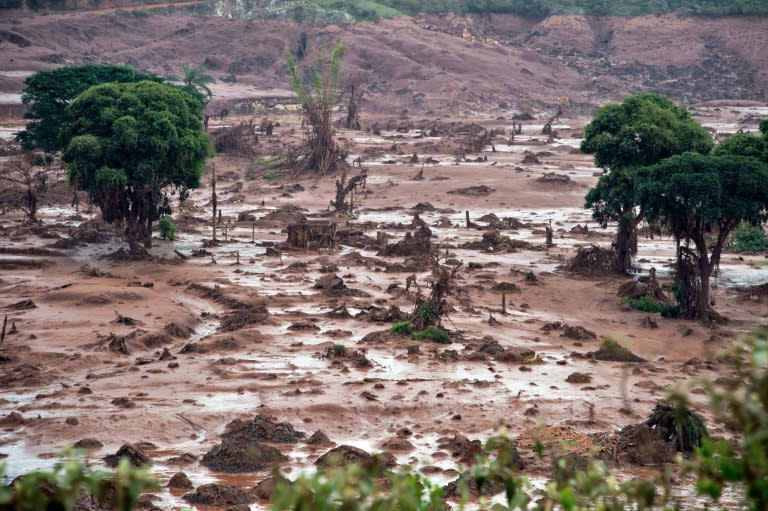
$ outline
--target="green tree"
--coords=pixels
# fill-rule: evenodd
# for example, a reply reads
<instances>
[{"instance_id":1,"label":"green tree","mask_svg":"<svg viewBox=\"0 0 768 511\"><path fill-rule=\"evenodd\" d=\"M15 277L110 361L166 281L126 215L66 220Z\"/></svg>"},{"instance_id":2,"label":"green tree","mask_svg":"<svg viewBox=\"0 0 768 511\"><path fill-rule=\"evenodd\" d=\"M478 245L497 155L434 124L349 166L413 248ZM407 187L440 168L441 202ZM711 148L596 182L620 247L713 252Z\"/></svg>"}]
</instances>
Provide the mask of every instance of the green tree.
<instances>
[{"instance_id":1,"label":"green tree","mask_svg":"<svg viewBox=\"0 0 768 511\"><path fill-rule=\"evenodd\" d=\"M586 196L585 207L592 209L594 218L605 228L609 221L618 221L618 227L614 245L616 253L614 268L617 273L624 274L630 270L632 257L637 251L637 225L645 218L642 209L638 209L634 194L634 181L637 168L656 163L667 157L689 151L707 153L711 150L713 143L709 133L689 116L688 112L665 97L655 94L641 94L627 97L622 104L608 104L600 109L593 120L585 128L585 138L581 145L581 152L594 155L595 166L605 168L605 173Z\"/></svg>"},{"instance_id":2,"label":"green tree","mask_svg":"<svg viewBox=\"0 0 768 511\"><path fill-rule=\"evenodd\" d=\"M22 95L22 102L29 107L23 116L30 120L25 129L19 132L16 137L26 150L39 148L47 152L55 152L64 148L65 143L60 136L60 127L67 122L66 107L79 95L92 86L104 83L115 82L121 83L148 80L162 83L162 78L154 75L141 72L124 65L97 65L89 64L81 66L69 66L50 71L42 71L28 77L25 81L26 86Z\"/></svg>"},{"instance_id":3,"label":"green tree","mask_svg":"<svg viewBox=\"0 0 768 511\"><path fill-rule=\"evenodd\" d=\"M676 282L681 291L681 314L685 317L709 322L719 319L710 302L710 277L719 264L722 250L731 231L742 221L757 223L765 221L768 210L768 165L750 157L698 155L692 152L665 159L656 165L640 169L635 176L638 203L648 219L661 221L669 227L677 242ZM715 236L714 244L708 245L707 237L711 234Z\"/></svg>"},{"instance_id":4,"label":"green tree","mask_svg":"<svg viewBox=\"0 0 768 511\"><path fill-rule=\"evenodd\" d=\"M216 80L206 73L207 69L203 66L196 66L186 63L181 63L181 68L183 75L180 80L184 82L184 87L195 94L201 94L200 90L204 91L205 95L209 100L212 96L212 93L207 84L212 83Z\"/></svg>"},{"instance_id":5,"label":"green tree","mask_svg":"<svg viewBox=\"0 0 768 511\"><path fill-rule=\"evenodd\" d=\"M101 210L106 222L124 221L132 255L140 256L146 253L138 243L143 240L145 249L151 247L151 225L161 214L169 212L167 188L178 189L183 197L189 189L199 187L205 159L213 154L210 139L202 130L202 103L186 92L165 84L144 81L136 83L104 84L91 88L78 97L67 109L73 122L63 130L68 143L62 158L67 163L70 181L88 193Z\"/></svg>"},{"instance_id":6,"label":"green tree","mask_svg":"<svg viewBox=\"0 0 768 511\"><path fill-rule=\"evenodd\" d=\"M745 156L756 158L763 161L768 162L768 144L764 138L755 135L738 133L729 137L721 143L713 150L713 154L718 156L729 155Z\"/></svg>"}]
</instances>

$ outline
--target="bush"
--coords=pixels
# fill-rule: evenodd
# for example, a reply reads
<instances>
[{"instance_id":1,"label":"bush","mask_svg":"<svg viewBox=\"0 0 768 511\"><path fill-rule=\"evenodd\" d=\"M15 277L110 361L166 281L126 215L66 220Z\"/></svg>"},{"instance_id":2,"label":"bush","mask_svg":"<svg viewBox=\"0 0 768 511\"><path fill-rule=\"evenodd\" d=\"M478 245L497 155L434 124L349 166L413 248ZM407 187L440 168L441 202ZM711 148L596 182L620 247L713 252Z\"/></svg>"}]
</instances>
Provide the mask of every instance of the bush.
<instances>
[{"instance_id":1,"label":"bush","mask_svg":"<svg viewBox=\"0 0 768 511\"><path fill-rule=\"evenodd\" d=\"M731 239L729 243L729 247L739 252L759 252L768 249L768 238L761 227L752 225L746 222L741 222L734 230Z\"/></svg>"},{"instance_id":2,"label":"bush","mask_svg":"<svg viewBox=\"0 0 768 511\"><path fill-rule=\"evenodd\" d=\"M91 508L89 500L102 505L92 507L96 509L112 509L120 511L129 511L137 508L139 496L146 488L157 488L157 484L146 468L134 468L126 458L121 459L115 472L103 470L92 470L78 458L61 461L50 471L36 471L20 477L11 485L0 488L0 509L10 511L29 511L49 509L66 510ZM4 465L0 465L0 476L4 475ZM65 456L72 454L65 452Z\"/></svg>"},{"instance_id":3,"label":"bush","mask_svg":"<svg viewBox=\"0 0 768 511\"><path fill-rule=\"evenodd\" d=\"M160 232L160 238L164 240L175 240L176 228L172 221L170 217L164 216L160 218L158 224L158 228Z\"/></svg>"},{"instance_id":4,"label":"bush","mask_svg":"<svg viewBox=\"0 0 768 511\"><path fill-rule=\"evenodd\" d=\"M412 335L412 326L410 322L406 321L401 321L403 322L398 322L394 323L390 329L390 334L398 336L407 335Z\"/></svg>"},{"instance_id":5,"label":"bush","mask_svg":"<svg viewBox=\"0 0 768 511\"><path fill-rule=\"evenodd\" d=\"M415 340L430 340L430 341L442 344L451 344L452 342L448 333L436 326L429 326L423 330L411 333L411 338Z\"/></svg>"},{"instance_id":6,"label":"bush","mask_svg":"<svg viewBox=\"0 0 768 511\"><path fill-rule=\"evenodd\" d=\"M622 298L621 303L624 304L629 304L631 308L649 313L661 313L663 309L664 305L657 300L649 296L644 296L638 299L634 299L629 297Z\"/></svg>"}]
</instances>

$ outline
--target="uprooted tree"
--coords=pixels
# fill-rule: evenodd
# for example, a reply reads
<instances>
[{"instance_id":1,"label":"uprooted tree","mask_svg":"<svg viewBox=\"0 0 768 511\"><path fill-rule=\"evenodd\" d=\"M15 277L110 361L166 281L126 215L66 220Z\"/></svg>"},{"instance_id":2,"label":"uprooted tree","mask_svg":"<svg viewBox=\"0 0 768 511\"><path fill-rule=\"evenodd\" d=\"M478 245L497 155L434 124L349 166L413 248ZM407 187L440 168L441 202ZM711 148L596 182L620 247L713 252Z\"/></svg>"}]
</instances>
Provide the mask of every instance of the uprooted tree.
<instances>
[{"instance_id":1,"label":"uprooted tree","mask_svg":"<svg viewBox=\"0 0 768 511\"><path fill-rule=\"evenodd\" d=\"M710 302L710 278L719 265L721 253L729 234L742 221L758 224L768 219L768 166L755 158L739 156L713 156L688 153L666 159L655 165L637 170L636 193L638 203L649 220L657 220L667 225L677 241L677 254L675 278L682 317L697 319L710 323L719 319ZM707 237L714 237L713 244Z\"/></svg>"},{"instance_id":2,"label":"uprooted tree","mask_svg":"<svg viewBox=\"0 0 768 511\"><path fill-rule=\"evenodd\" d=\"M305 79L298 67L296 59L289 51L288 65L291 76L292 87L297 96L303 117L303 125L305 132L305 141L302 145L290 151L286 162L298 172L307 171L325 175L336 170L341 165L345 165L346 152L336 143L334 136L333 115L339 100L338 88L341 62L344 51L343 44L337 44L330 52L325 47L314 62L312 70L308 70L309 79Z\"/></svg>"},{"instance_id":3,"label":"uprooted tree","mask_svg":"<svg viewBox=\"0 0 768 511\"><path fill-rule=\"evenodd\" d=\"M605 228L609 221L618 221L618 227L614 245L616 256L614 268L617 273L625 274L630 270L632 258L637 252L637 227L646 215L635 200L633 184L637 168L654 164L668 157L690 151L705 154L710 152L714 142L708 132L693 119L687 111L663 96L652 94L642 94L627 97L622 104L609 104L602 107L591 122L585 128L585 138L581 146L582 153L594 154L595 165L606 170L594 188L589 191L585 200L585 207L592 209L594 218Z\"/></svg>"},{"instance_id":4,"label":"uprooted tree","mask_svg":"<svg viewBox=\"0 0 768 511\"><path fill-rule=\"evenodd\" d=\"M152 222L170 211L168 190L178 190L182 199L190 189L199 187L205 160L213 154L210 139L202 130L202 102L186 92L172 86L146 81L136 83L106 84L93 87L79 96L67 109L72 121L63 131L68 143L62 157L67 164L70 181L79 188L87 191L107 222L125 222L125 230L132 257L141 257L151 245Z\"/></svg>"}]
</instances>

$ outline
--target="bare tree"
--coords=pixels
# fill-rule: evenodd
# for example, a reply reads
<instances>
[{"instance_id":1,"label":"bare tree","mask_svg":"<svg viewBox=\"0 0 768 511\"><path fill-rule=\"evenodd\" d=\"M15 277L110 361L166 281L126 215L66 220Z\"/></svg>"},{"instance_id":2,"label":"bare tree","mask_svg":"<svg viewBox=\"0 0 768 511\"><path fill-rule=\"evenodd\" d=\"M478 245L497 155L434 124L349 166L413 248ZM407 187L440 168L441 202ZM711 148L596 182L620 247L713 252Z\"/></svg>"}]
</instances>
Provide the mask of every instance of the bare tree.
<instances>
[{"instance_id":1,"label":"bare tree","mask_svg":"<svg viewBox=\"0 0 768 511\"><path fill-rule=\"evenodd\" d=\"M442 319L447 313L449 308L446 297L449 293L455 289L457 275L464 262L461 262L453 266L441 265L439 261L439 251L431 254L432 278L429 295L425 297L419 292L416 299L415 307L410 319L415 330L422 330L429 326L441 326Z\"/></svg>"},{"instance_id":2,"label":"bare tree","mask_svg":"<svg viewBox=\"0 0 768 511\"><path fill-rule=\"evenodd\" d=\"M329 54L327 48L322 51L316 60L310 80L305 79L298 69L295 57L290 53L288 62L293 88L297 95L302 112L306 139L303 145L290 151L287 160L298 172L309 171L324 175L334 171L340 166L345 166L346 151L339 147L334 139L333 114L339 100L338 86L341 60L344 50L343 44L337 44Z\"/></svg>"},{"instance_id":3,"label":"bare tree","mask_svg":"<svg viewBox=\"0 0 768 511\"><path fill-rule=\"evenodd\" d=\"M353 214L354 206L355 193L365 189L367 176L367 169L361 169L361 173L347 181L347 169L345 168L342 173L341 178L336 180L336 195L335 200L331 203L335 212L341 213L347 215Z\"/></svg>"},{"instance_id":4,"label":"bare tree","mask_svg":"<svg viewBox=\"0 0 768 511\"><path fill-rule=\"evenodd\" d=\"M46 190L48 172L47 167L39 167L35 165L39 158L37 154L31 152L27 152L9 160L0 169L0 182L6 183L6 190L4 195L0 198L3 202L4 207L18 208L24 211L28 222L34 223L38 221L36 215L38 207L38 195Z\"/></svg>"}]
</instances>

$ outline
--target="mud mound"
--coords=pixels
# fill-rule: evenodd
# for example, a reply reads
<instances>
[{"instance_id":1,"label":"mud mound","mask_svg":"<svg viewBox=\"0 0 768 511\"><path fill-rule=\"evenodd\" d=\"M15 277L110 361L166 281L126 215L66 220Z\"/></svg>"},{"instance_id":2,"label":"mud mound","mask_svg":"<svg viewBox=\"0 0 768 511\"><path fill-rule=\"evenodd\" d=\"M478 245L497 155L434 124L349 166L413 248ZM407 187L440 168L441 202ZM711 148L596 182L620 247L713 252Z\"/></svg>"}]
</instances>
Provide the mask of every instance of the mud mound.
<instances>
[{"instance_id":1,"label":"mud mound","mask_svg":"<svg viewBox=\"0 0 768 511\"><path fill-rule=\"evenodd\" d=\"M280 226L285 226L291 224L307 223L307 218L302 212L307 211L303 208L292 205L286 205L277 210L268 213L263 217L255 222L257 225L265 227Z\"/></svg>"},{"instance_id":2,"label":"mud mound","mask_svg":"<svg viewBox=\"0 0 768 511\"><path fill-rule=\"evenodd\" d=\"M130 444L123 444L115 454L109 455L104 458L106 465L112 468L117 468L119 461L123 458L127 458L131 465L138 467L152 463L150 459L138 445Z\"/></svg>"},{"instance_id":3,"label":"mud mound","mask_svg":"<svg viewBox=\"0 0 768 511\"><path fill-rule=\"evenodd\" d=\"M392 454L386 453L371 454L357 447L346 445L341 445L330 450L321 456L316 460L315 465L321 468L328 468L336 466L344 466L350 464L355 464L373 469L379 471L396 466L397 462Z\"/></svg>"},{"instance_id":4,"label":"mud mound","mask_svg":"<svg viewBox=\"0 0 768 511\"><path fill-rule=\"evenodd\" d=\"M678 450L657 436L653 429L646 424L637 424L624 427L617 435L610 448L602 450L602 455L622 463L629 463L637 465L658 465L672 462Z\"/></svg>"},{"instance_id":5,"label":"mud mound","mask_svg":"<svg viewBox=\"0 0 768 511\"><path fill-rule=\"evenodd\" d=\"M613 339L606 338L603 342L598 350L594 352L588 352L587 357L597 360L607 361L630 362L645 362L645 359L638 356L633 353Z\"/></svg>"},{"instance_id":6,"label":"mud mound","mask_svg":"<svg viewBox=\"0 0 768 511\"><path fill-rule=\"evenodd\" d=\"M565 185L573 183L569 176L552 172L550 173L546 173L542 176L537 179L538 182L546 184L561 185Z\"/></svg>"},{"instance_id":7,"label":"mud mound","mask_svg":"<svg viewBox=\"0 0 768 511\"><path fill-rule=\"evenodd\" d=\"M69 231L69 237L57 240L54 244L54 248L68 249L84 245L90 243L103 243L108 241L110 235L114 233L112 229L107 226L104 222L96 220L91 220L82 223Z\"/></svg>"},{"instance_id":8,"label":"mud mound","mask_svg":"<svg viewBox=\"0 0 768 511\"><path fill-rule=\"evenodd\" d=\"M289 460L275 447L255 442L240 442L232 440L225 440L220 444L215 446L203 456L201 460L204 465L212 470L230 473L256 472L269 468L274 465Z\"/></svg>"},{"instance_id":9,"label":"mud mound","mask_svg":"<svg viewBox=\"0 0 768 511\"><path fill-rule=\"evenodd\" d=\"M449 452L452 458L458 462L468 465L474 464L477 456L485 454L480 440L470 440L465 436L461 434L455 434L453 438L445 438L438 440L438 447L442 450Z\"/></svg>"},{"instance_id":10,"label":"mud mound","mask_svg":"<svg viewBox=\"0 0 768 511\"><path fill-rule=\"evenodd\" d=\"M214 506L233 506L252 503L256 500L253 495L234 486L230 485L215 483L211 483L198 486L194 493L186 494L181 498L192 504L196 504Z\"/></svg>"},{"instance_id":11,"label":"mud mound","mask_svg":"<svg viewBox=\"0 0 768 511\"><path fill-rule=\"evenodd\" d=\"M224 332L232 332L246 328L256 324L262 324L268 320L269 313L265 303L259 303L226 314L222 319L220 324L219 331Z\"/></svg>"},{"instance_id":12,"label":"mud mound","mask_svg":"<svg viewBox=\"0 0 768 511\"><path fill-rule=\"evenodd\" d=\"M584 247L579 248L576 255L566 263L563 267L566 271L578 274L590 276L609 274L613 272L615 260L615 252L612 250L604 249L596 245L589 245Z\"/></svg>"},{"instance_id":13,"label":"mud mound","mask_svg":"<svg viewBox=\"0 0 768 511\"><path fill-rule=\"evenodd\" d=\"M531 249L535 247L528 242L521 240L514 240L507 236L503 236L498 230L493 229L483 233L481 240L464 243L458 248L474 250L483 250L491 252L516 252L519 250Z\"/></svg>"},{"instance_id":14,"label":"mud mound","mask_svg":"<svg viewBox=\"0 0 768 511\"><path fill-rule=\"evenodd\" d=\"M413 233L407 231L403 239L393 244L389 244L378 252L377 256L393 257L396 256L421 258L425 258L434 250L431 241L432 234L429 228L425 226L421 226L418 230Z\"/></svg>"},{"instance_id":15,"label":"mud mound","mask_svg":"<svg viewBox=\"0 0 768 511\"><path fill-rule=\"evenodd\" d=\"M306 436L305 433L295 430L291 424L286 422L276 422L273 418L259 414L249 421L245 421L238 419L228 423L222 436L222 440L244 443L252 442L295 443Z\"/></svg>"},{"instance_id":16,"label":"mud mound","mask_svg":"<svg viewBox=\"0 0 768 511\"><path fill-rule=\"evenodd\" d=\"M486 185L477 185L449 191L446 193L475 197L484 197L489 195L495 191L495 189Z\"/></svg>"}]
</instances>

